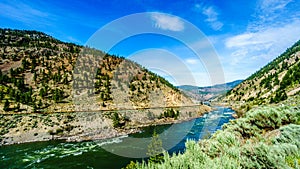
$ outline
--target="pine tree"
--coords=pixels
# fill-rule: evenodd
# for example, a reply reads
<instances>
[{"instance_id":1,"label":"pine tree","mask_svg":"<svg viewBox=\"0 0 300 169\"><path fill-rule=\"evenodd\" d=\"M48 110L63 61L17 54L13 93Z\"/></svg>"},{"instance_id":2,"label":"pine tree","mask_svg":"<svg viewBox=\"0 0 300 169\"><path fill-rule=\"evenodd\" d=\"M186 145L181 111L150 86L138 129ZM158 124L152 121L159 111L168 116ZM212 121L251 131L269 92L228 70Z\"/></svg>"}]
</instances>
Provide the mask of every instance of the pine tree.
<instances>
[{"instance_id":1,"label":"pine tree","mask_svg":"<svg viewBox=\"0 0 300 169\"><path fill-rule=\"evenodd\" d=\"M41 106L43 105L41 100L39 100L38 105L39 108L43 107Z\"/></svg>"},{"instance_id":2,"label":"pine tree","mask_svg":"<svg viewBox=\"0 0 300 169\"><path fill-rule=\"evenodd\" d=\"M34 114L37 110L37 107L35 103L33 103L33 112Z\"/></svg>"},{"instance_id":3,"label":"pine tree","mask_svg":"<svg viewBox=\"0 0 300 169\"><path fill-rule=\"evenodd\" d=\"M6 111L10 110L9 109L9 106L10 104L8 100L6 100L4 104L3 110Z\"/></svg>"},{"instance_id":4,"label":"pine tree","mask_svg":"<svg viewBox=\"0 0 300 169\"><path fill-rule=\"evenodd\" d=\"M4 94L3 91L0 91L0 101L4 98Z\"/></svg>"},{"instance_id":5,"label":"pine tree","mask_svg":"<svg viewBox=\"0 0 300 169\"><path fill-rule=\"evenodd\" d=\"M33 79L34 82L36 82L37 77L36 72L34 72Z\"/></svg>"},{"instance_id":6,"label":"pine tree","mask_svg":"<svg viewBox=\"0 0 300 169\"><path fill-rule=\"evenodd\" d=\"M113 115L112 119L113 121L113 127L118 128L116 127L120 127L120 120L119 116L117 112L114 112Z\"/></svg>"},{"instance_id":7,"label":"pine tree","mask_svg":"<svg viewBox=\"0 0 300 169\"><path fill-rule=\"evenodd\" d=\"M162 146L162 140L158 137L160 136L156 133L155 129L152 136L152 139L149 145L148 146L148 150L147 155L151 157L150 158L149 161L154 163L158 163L163 161L163 154L164 150Z\"/></svg>"},{"instance_id":8,"label":"pine tree","mask_svg":"<svg viewBox=\"0 0 300 169\"><path fill-rule=\"evenodd\" d=\"M16 112L17 111L20 109L20 103L17 103L14 108Z\"/></svg>"}]
</instances>

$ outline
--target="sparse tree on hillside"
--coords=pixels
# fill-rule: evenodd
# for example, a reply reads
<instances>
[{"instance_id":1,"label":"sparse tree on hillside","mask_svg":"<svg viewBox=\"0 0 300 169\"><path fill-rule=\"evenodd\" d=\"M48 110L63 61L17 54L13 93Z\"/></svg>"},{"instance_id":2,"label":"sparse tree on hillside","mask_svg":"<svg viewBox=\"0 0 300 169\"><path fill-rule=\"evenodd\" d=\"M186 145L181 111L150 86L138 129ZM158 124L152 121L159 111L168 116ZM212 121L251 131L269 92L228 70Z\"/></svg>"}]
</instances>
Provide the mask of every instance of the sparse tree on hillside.
<instances>
[{"instance_id":1,"label":"sparse tree on hillside","mask_svg":"<svg viewBox=\"0 0 300 169\"><path fill-rule=\"evenodd\" d=\"M113 123L113 127L118 128L116 127L120 127L120 120L119 116L117 112L114 112L112 117Z\"/></svg>"},{"instance_id":2,"label":"sparse tree on hillside","mask_svg":"<svg viewBox=\"0 0 300 169\"><path fill-rule=\"evenodd\" d=\"M3 91L0 91L0 99L1 101L4 97L4 95Z\"/></svg>"},{"instance_id":3,"label":"sparse tree on hillside","mask_svg":"<svg viewBox=\"0 0 300 169\"><path fill-rule=\"evenodd\" d=\"M9 106L10 104L8 100L6 100L4 104L3 110L6 111L10 110L9 109Z\"/></svg>"},{"instance_id":4,"label":"sparse tree on hillside","mask_svg":"<svg viewBox=\"0 0 300 169\"><path fill-rule=\"evenodd\" d=\"M20 107L20 103L17 103L14 108L16 110L14 111L19 111Z\"/></svg>"}]
</instances>

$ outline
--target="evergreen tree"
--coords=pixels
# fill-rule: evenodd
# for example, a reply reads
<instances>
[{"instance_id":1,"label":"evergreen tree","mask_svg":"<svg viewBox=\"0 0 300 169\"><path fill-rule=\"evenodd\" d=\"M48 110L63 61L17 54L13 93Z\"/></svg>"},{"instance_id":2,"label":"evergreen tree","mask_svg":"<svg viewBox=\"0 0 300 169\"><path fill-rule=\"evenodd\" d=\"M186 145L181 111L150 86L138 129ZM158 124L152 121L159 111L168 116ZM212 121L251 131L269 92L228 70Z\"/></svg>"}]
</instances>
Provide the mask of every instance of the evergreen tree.
<instances>
[{"instance_id":1,"label":"evergreen tree","mask_svg":"<svg viewBox=\"0 0 300 169\"><path fill-rule=\"evenodd\" d=\"M43 107L41 106L43 105L41 100L39 100L38 105L39 108Z\"/></svg>"},{"instance_id":2,"label":"evergreen tree","mask_svg":"<svg viewBox=\"0 0 300 169\"><path fill-rule=\"evenodd\" d=\"M152 136L152 139L149 145L148 146L148 150L147 155L151 157L150 158L149 161L154 163L158 163L163 161L163 154L164 150L162 146L162 140L158 137L160 136L156 133L155 129Z\"/></svg>"},{"instance_id":3,"label":"evergreen tree","mask_svg":"<svg viewBox=\"0 0 300 169\"><path fill-rule=\"evenodd\" d=\"M16 112L17 111L20 109L20 103L17 103L14 108Z\"/></svg>"},{"instance_id":4,"label":"evergreen tree","mask_svg":"<svg viewBox=\"0 0 300 169\"><path fill-rule=\"evenodd\" d=\"M34 72L33 79L34 82L36 82L37 77L36 72Z\"/></svg>"},{"instance_id":5,"label":"evergreen tree","mask_svg":"<svg viewBox=\"0 0 300 169\"><path fill-rule=\"evenodd\" d=\"M118 128L116 127L120 127L120 120L119 116L117 112L114 112L113 115L112 119L113 121L113 127Z\"/></svg>"},{"instance_id":6,"label":"evergreen tree","mask_svg":"<svg viewBox=\"0 0 300 169\"><path fill-rule=\"evenodd\" d=\"M37 107L35 103L33 103L33 112L34 114L37 110Z\"/></svg>"},{"instance_id":7,"label":"evergreen tree","mask_svg":"<svg viewBox=\"0 0 300 169\"><path fill-rule=\"evenodd\" d=\"M8 100L6 100L4 104L3 110L6 111L10 110L9 109L9 106L10 104Z\"/></svg>"},{"instance_id":8,"label":"evergreen tree","mask_svg":"<svg viewBox=\"0 0 300 169\"><path fill-rule=\"evenodd\" d=\"M4 98L4 94L3 91L0 91L0 101Z\"/></svg>"},{"instance_id":9,"label":"evergreen tree","mask_svg":"<svg viewBox=\"0 0 300 169\"><path fill-rule=\"evenodd\" d=\"M2 77L3 73L2 75L2 70L0 68L0 84L1 84L3 79Z\"/></svg>"}]
</instances>

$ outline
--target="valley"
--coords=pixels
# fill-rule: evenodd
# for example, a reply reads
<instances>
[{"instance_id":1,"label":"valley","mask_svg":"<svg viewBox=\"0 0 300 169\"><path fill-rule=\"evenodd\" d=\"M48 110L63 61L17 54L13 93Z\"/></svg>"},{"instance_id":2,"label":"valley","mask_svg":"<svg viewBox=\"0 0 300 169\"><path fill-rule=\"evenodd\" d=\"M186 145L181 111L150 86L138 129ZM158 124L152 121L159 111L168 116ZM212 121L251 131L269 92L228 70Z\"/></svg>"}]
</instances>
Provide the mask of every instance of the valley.
<instances>
[{"instance_id":1,"label":"valley","mask_svg":"<svg viewBox=\"0 0 300 169\"><path fill-rule=\"evenodd\" d=\"M0 168L7 169L18 168L111 169L300 169L300 4L300 0L202 1L197 0L183 1L176 0L152 1L120 1L88 0L82 1L60 0L44 1L0 0Z\"/></svg>"},{"instance_id":2,"label":"valley","mask_svg":"<svg viewBox=\"0 0 300 169\"><path fill-rule=\"evenodd\" d=\"M220 84L211 86L202 87L187 85L182 86L178 86L179 90L181 90L182 91L196 102L201 102L217 100L218 98L223 97L221 96L227 93L227 92L235 87L240 84L243 80L235 80L237 81L229 82L224 84Z\"/></svg>"},{"instance_id":3,"label":"valley","mask_svg":"<svg viewBox=\"0 0 300 169\"><path fill-rule=\"evenodd\" d=\"M192 124L193 120L213 119L216 123L194 125L194 129L180 132L186 132L188 137L175 148L181 153L170 155L167 150L144 161L135 162L131 159L126 159L127 168L199 168L213 167L211 168L296 168L300 163L299 147L300 117L299 77L300 41L296 43L275 59L246 79L207 87L187 86L174 86L164 78L148 70L141 65L123 57L108 54L99 50L70 43L63 42L41 32L6 29L0 29L0 44L1 48L0 73L0 136L1 146L14 146L10 144L32 145L41 141L62 141L61 145L54 143L55 146L62 146L61 152L70 151L66 156L81 156L81 152L77 152L77 148L89 154L89 147L99 147L90 141L97 141L122 138L120 142L126 142L128 136L142 134L147 127L159 128L163 126ZM20 163L20 167L29 161L33 165L44 165L39 160L41 155L39 154ZM222 105L228 108L208 106L204 104L206 100L215 105ZM47 146L46 151L52 151L53 147L47 143L41 143ZM69 143L74 146L76 150L68 150ZM235 109L237 120L231 117ZM200 136L193 141L187 140L196 136ZM169 141L175 140L171 133ZM123 144L115 145L109 143L108 146L119 146ZM44 159L51 159L50 155ZM125 166L122 161L119 165ZM208 127L206 131L201 130Z\"/></svg>"},{"instance_id":4,"label":"valley","mask_svg":"<svg viewBox=\"0 0 300 169\"><path fill-rule=\"evenodd\" d=\"M170 156L165 152L162 162L132 163L127 166L129 168L225 168L299 168L300 160L300 107L299 84L299 54L300 48L299 41L274 60L229 91L224 95L216 100L216 104L220 104L229 106L236 110L237 119L232 120L209 138L196 141L189 141L185 143L187 148L184 153Z\"/></svg>"}]
</instances>

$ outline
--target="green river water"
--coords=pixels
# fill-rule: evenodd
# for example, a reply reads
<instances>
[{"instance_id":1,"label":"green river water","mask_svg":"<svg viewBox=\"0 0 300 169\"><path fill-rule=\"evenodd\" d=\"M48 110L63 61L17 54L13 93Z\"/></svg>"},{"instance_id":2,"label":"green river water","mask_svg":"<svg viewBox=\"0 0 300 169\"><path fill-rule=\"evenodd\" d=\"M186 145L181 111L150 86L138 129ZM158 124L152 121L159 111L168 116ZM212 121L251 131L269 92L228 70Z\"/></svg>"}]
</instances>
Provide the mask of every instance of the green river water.
<instances>
[{"instance_id":1,"label":"green river water","mask_svg":"<svg viewBox=\"0 0 300 169\"><path fill-rule=\"evenodd\" d=\"M128 136L96 141L79 142L73 143L62 141L53 141L26 143L20 144L0 146L0 169L9 168L60 168L64 169L73 168L88 168L111 169L125 167L131 160L136 161L147 160L147 158L140 155L147 151L147 146L154 130L159 133L162 140L164 149L171 153L180 153L184 152L186 140L198 140L207 135L213 133L217 130L220 129L223 124L228 122L232 117L233 110L228 108L220 107L216 107L216 110L213 111L200 118L189 121L171 125L165 125L146 127L139 133L132 134ZM148 140L143 140L143 138L148 138Z\"/></svg>"}]
</instances>

